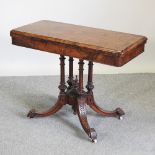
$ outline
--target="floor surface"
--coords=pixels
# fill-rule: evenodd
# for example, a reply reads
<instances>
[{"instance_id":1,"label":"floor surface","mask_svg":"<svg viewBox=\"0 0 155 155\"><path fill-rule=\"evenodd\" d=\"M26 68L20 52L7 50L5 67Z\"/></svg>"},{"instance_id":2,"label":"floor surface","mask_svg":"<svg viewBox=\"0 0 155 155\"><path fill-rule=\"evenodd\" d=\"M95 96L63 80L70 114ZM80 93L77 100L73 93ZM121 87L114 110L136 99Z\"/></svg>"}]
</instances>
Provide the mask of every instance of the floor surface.
<instances>
[{"instance_id":1,"label":"floor surface","mask_svg":"<svg viewBox=\"0 0 155 155\"><path fill-rule=\"evenodd\" d=\"M94 83L95 87L94 91L96 102L102 107L109 110L115 109L117 107L121 107L127 113L122 121L115 118L109 118L98 115L89 108L87 108L88 114L88 120L91 127L94 127L98 135L98 143L96 144L91 143L82 128L80 124L77 116L72 114L71 107L68 105L64 106L58 113L53 116L42 118L38 118L30 119L25 116L30 109L34 108L41 110L50 108L56 101L58 90L57 86L59 83L59 76L19 77L0 77L0 155L78 155L151 155L155 155L155 74L119 74L117 75L94 75Z\"/></svg>"}]
</instances>

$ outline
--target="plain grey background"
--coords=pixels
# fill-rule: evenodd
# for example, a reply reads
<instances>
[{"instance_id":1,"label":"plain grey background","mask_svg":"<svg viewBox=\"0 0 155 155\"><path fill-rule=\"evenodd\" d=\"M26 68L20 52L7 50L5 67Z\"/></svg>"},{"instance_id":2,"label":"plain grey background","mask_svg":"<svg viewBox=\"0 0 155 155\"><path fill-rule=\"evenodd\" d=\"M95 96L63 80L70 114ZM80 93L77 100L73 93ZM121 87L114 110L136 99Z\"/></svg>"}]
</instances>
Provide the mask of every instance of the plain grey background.
<instances>
[{"instance_id":1,"label":"plain grey background","mask_svg":"<svg viewBox=\"0 0 155 155\"><path fill-rule=\"evenodd\" d=\"M106 65L98 64L94 65L94 70L96 74L121 73L138 73L155 72L155 30L154 32L155 24L155 20L154 16L155 12L154 5L155 7L155 1L153 0L95 0L55 0L21 0L0 0L0 17L1 21L0 28L0 42L1 46L0 53L0 76L25 75L55 75L59 74L59 65L58 55L46 53L24 48L11 45L11 39L9 33L11 29L40 20L44 19L75 24L93 27L125 32L143 35L147 36L149 40L146 46L145 52L121 68L111 67ZM74 71L77 73L78 69ZM85 69L85 74L87 71Z\"/></svg>"}]
</instances>

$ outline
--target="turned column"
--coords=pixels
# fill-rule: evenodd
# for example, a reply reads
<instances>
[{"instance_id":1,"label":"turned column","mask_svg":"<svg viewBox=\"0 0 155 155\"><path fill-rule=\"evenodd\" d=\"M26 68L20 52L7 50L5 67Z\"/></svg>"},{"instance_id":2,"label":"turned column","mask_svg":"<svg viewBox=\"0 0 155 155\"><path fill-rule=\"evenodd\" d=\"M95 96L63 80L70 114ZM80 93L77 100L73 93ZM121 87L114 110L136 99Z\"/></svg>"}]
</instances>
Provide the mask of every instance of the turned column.
<instances>
[{"instance_id":1,"label":"turned column","mask_svg":"<svg viewBox=\"0 0 155 155\"><path fill-rule=\"evenodd\" d=\"M60 58L60 84L58 88L60 89L60 94L64 94L65 93L65 89L68 87L65 85L65 57L62 55L61 54L59 60Z\"/></svg>"},{"instance_id":2,"label":"turned column","mask_svg":"<svg viewBox=\"0 0 155 155\"><path fill-rule=\"evenodd\" d=\"M91 61L89 61L88 66L88 79L86 87L88 91L88 93L92 93L92 89L94 88L93 81L92 77L93 79L93 62Z\"/></svg>"},{"instance_id":3,"label":"turned column","mask_svg":"<svg viewBox=\"0 0 155 155\"><path fill-rule=\"evenodd\" d=\"M80 95L83 94L83 69L84 71L83 67L84 63L83 60L79 60L79 64L78 62L79 66L79 93Z\"/></svg>"},{"instance_id":4,"label":"turned column","mask_svg":"<svg viewBox=\"0 0 155 155\"><path fill-rule=\"evenodd\" d=\"M74 59L71 57L69 57L69 75L67 83L68 83L69 87L69 90L73 84L73 63Z\"/></svg>"}]
</instances>

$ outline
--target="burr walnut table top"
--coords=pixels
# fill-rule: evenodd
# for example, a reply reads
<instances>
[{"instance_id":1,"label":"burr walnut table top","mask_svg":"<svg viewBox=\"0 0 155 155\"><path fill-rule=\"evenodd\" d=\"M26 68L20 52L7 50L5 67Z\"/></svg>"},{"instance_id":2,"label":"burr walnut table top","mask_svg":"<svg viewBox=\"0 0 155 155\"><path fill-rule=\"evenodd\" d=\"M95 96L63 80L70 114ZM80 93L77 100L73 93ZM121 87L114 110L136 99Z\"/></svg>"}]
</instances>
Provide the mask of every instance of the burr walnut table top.
<instances>
[{"instance_id":1,"label":"burr walnut table top","mask_svg":"<svg viewBox=\"0 0 155 155\"><path fill-rule=\"evenodd\" d=\"M82 26L57 22L43 20L34 23L17 28L12 30L10 34L12 38L12 43L16 45L22 46L48 52L77 58L85 60L88 60L100 63L116 66L121 66L123 65L144 51L144 47L147 40L147 38L143 36L119 32L116 32L108 30L93 28Z\"/></svg>"}]
</instances>

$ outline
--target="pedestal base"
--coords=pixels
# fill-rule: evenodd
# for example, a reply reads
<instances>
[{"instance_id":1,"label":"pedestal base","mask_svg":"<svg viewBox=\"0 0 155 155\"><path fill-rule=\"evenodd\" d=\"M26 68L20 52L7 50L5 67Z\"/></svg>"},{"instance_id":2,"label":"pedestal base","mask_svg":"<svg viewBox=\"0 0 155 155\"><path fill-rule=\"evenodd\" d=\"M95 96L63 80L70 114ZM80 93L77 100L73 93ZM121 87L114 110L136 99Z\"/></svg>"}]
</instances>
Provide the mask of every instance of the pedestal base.
<instances>
[{"instance_id":1,"label":"pedestal base","mask_svg":"<svg viewBox=\"0 0 155 155\"><path fill-rule=\"evenodd\" d=\"M88 91L87 92L83 90L83 60L80 60L79 65L79 83L77 77L75 78L77 79L73 79L73 63L72 65L73 60L72 58L68 59L70 60L70 71L68 83L68 88L65 84L64 73L64 59L66 59L62 56L60 57L61 63L61 77L59 89L60 89L60 93L58 97L58 99L55 105L47 111L41 113L37 112L33 109L28 113L27 117L31 118L38 117L43 117L53 115L63 107L63 105L68 104L72 106L73 112L73 113L78 115L79 119L84 130L87 134L91 141L95 143L97 142L97 134L94 128L90 128L89 123L88 125L86 110L86 105L88 105L96 112L102 115L102 116L115 117L122 120L122 116L125 114L121 108L117 108L113 111L108 111L104 110L98 106L95 102L92 89L94 88L93 84L92 83L92 62L89 62L88 78L88 82L86 87Z\"/></svg>"}]
</instances>

